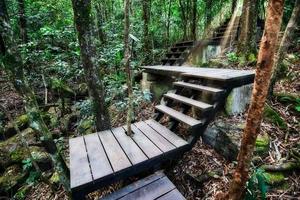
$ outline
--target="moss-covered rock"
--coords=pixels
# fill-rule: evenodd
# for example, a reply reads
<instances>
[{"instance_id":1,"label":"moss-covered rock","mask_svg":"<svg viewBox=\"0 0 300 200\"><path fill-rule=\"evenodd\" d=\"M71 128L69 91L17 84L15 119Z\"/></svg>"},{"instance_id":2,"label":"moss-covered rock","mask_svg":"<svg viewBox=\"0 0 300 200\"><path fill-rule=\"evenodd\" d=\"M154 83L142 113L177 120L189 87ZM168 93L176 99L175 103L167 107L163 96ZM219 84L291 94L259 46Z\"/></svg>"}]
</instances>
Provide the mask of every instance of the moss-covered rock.
<instances>
[{"instance_id":1,"label":"moss-covered rock","mask_svg":"<svg viewBox=\"0 0 300 200\"><path fill-rule=\"evenodd\" d=\"M270 142L270 139L267 133L265 133L258 135L258 136L256 140L255 147L255 153L258 155L263 156L268 154Z\"/></svg>"},{"instance_id":2,"label":"moss-covered rock","mask_svg":"<svg viewBox=\"0 0 300 200\"><path fill-rule=\"evenodd\" d=\"M24 148L22 144L21 143L22 140L21 135L18 134L14 136L5 141L1 142L0 143L0 167L5 168L13 163L22 161L22 156L24 156ZM23 129L22 134L23 134L25 139L29 145L36 144L38 141L36 132L32 129L28 128L24 130Z\"/></svg>"},{"instance_id":3,"label":"moss-covered rock","mask_svg":"<svg viewBox=\"0 0 300 200\"><path fill-rule=\"evenodd\" d=\"M285 177L283 173L279 172L264 172L263 174L267 183L267 184L272 185L277 185L283 183L285 181Z\"/></svg>"},{"instance_id":4,"label":"moss-covered rock","mask_svg":"<svg viewBox=\"0 0 300 200\"><path fill-rule=\"evenodd\" d=\"M266 105L264 109L264 118L272 123L277 125L281 128L283 129L287 129L287 125L286 123L279 113L275 111L272 107L267 104Z\"/></svg>"},{"instance_id":5,"label":"moss-covered rock","mask_svg":"<svg viewBox=\"0 0 300 200\"><path fill-rule=\"evenodd\" d=\"M89 117L89 118L81 120L81 121L78 127L78 130L80 133L86 135L84 134L89 134L94 132L95 131L94 128L95 130L94 126L94 122L93 118Z\"/></svg>"},{"instance_id":6,"label":"moss-covered rock","mask_svg":"<svg viewBox=\"0 0 300 200\"><path fill-rule=\"evenodd\" d=\"M30 191L31 187L30 185L22 185L24 186L20 187L14 196L13 199L17 200L21 200L25 199L27 193Z\"/></svg>"},{"instance_id":7,"label":"moss-covered rock","mask_svg":"<svg viewBox=\"0 0 300 200\"><path fill-rule=\"evenodd\" d=\"M22 170L22 168L18 165L12 165L6 169L4 173L0 178L0 192L8 192L16 190L21 183L24 182L27 174L26 172Z\"/></svg>"},{"instance_id":8,"label":"moss-covered rock","mask_svg":"<svg viewBox=\"0 0 300 200\"><path fill-rule=\"evenodd\" d=\"M21 130L21 131L25 129L29 126L29 119L28 115L24 114L16 118L14 123L9 123L4 127L1 128L0 133L0 140L8 139L9 138L17 134L17 131L14 126L14 124L15 122L19 130Z\"/></svg>"}]
</instances>

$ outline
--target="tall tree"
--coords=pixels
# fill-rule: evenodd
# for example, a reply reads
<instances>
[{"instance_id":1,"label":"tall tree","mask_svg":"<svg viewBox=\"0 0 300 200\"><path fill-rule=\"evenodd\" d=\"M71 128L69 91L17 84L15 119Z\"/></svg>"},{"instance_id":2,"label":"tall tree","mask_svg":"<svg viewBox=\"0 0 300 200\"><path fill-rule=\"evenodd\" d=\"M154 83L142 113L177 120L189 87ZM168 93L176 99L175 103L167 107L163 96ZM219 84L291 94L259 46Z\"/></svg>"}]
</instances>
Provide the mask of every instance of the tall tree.
<instances>
[{"instance_id":1,"label":"tall tree","mask_svg":"<svg viewBox=\"0 0 300 200\"><path fill-rule=\"evenodd\" d=\"M282 19L284 0L270 0L268 5L267 14L264 31L258 56L258 60L256 68L256 73L252 95L251 102L249 109L240 149L238 156L238 163L234 173L232 182L231 182L229 191L226 199L238 200L242 198L249 175L249 170L255 145L256 138L260 131L260 125L262 120L262 116L268 91L276 49L277 41Z\"/></svg>"},{"instance_id":2,"label":"tall tree","mask_svg":"<svg viewBox=\"0 0 300 200\"><path fill-rule=\"evenodd\" d=\"M130 0L125 0L124 3L124 15L125 19L124 28L124 46L125 50L124 59L125 68L127 75L128 98L128 102L127 121L127 135L129 135L129 137L132 133L131 127L131 123L133 118L133 98L132 79L130 67L130 55L131 57L129 42L130 17L129 10L130 4Z\"/></svg>"},{"instance_id":3,"label":"tall tree","mask_svg":"<svg viewBox=\"0 0 300 200\"><path fill-rule=\"evenodd\" d=\"M257 51L256 36L256 31L258 11L258 0L244 0L242 11L241 22L241 30L239 35L238 44L238 53L243 56L247 59L252 54L256 55Z\"/></svg>"},{"instance_id":4,"label":"tall tree","mask_svg":"<svg viewBox=\"0 0 300 200\"><path fill-rule=\"evenodd\" d=\"M33 129L37 131L45 148L49 153L54 164L56 171L60 174L60 179L64 186L67 191L69 190L69 185L67 172L66 167L53 139L51 133L43 120L34 92L30 88L24 73L24 67L21 55L15 42L13 35L13 31L9 23L6 4L4 0L0 0L0 32L1 38L4 48L1 48L0 57L0 65L8 76L15 89L24 100L25 104L25 109L30 121L30 125Z\"/></svg>"},{"instance_id":5,"label":"tall tree","mask_svg":"<svg viewBox=\"0 0 300 200\"><path fill-rule=\"evenodd\" d=\"M149 0L143 0L142 7L143 5L143 23L144 21L143 28L143 49L145 57L144 64L149 64L151 63L152 55L151 44L151 40L149 32L150 17L150 13L151 5L150 7L151 1Z\"/></svg>"},{"instance_id":6,"label":"tall tree","mask_svg":"<svg viewBox=\"0 0 300 200\"><path fill-rule=\"evenodd\" d=\"M101 2L95 2L96 17L97 19L96 18L97 24L97 30L99 39L102 44L106 43L106 35L103 27L104 21L104 11L102 9Z\"/></svg>"},{"instance_id":7,"label":"tall tree","mask_svg":"<svg viewBox=\"0 0 300 200\"><path fill-rule=\"evenodd\" d=\"M283 63L284 55L292 44L293 44L293 41L297 27L299 27L300 23L300 0L296 0L295 3L293 11L286 28L278 50L276 58L274 64L274 70L273 75L271 81L269 92L269 96L273 94L273 90L276 82L279 78L280 74L282 68L281 67Z\"/></svg>"},{"instance_id":8,"label":"tall tree","mask_svg":"<svg viewBox=\"0 0 300 200\"><path fill-rule=\"evenodd\" d=\"M25 11L25 1L23 0L18 0L19 9L18 13L19 11L19 23L20 37L23 43L27 43L28 42L27 29L27 23Z\"/></svg>"},{"instance_id":9,"label":"tall tree","mask_svg":"<svg viewBox=\"0 0 300 200\"><path fill-rule=\"evenodd\" d=\"M187 12L188 2L181 0L179 0L180 9L181 13L181 21L183 32L183 39L186 40L188 35L188 14Z\"/></svg>"},{"instance_id":10,"label":"tall tree","mask_svg":"<svg viewBox=\"0 0 300 200\"><path fill-rule=\"evenodd\" d=\"M80 48L82 64L84 69L85 77L88 87L90 96L92 100L94 115L95 115L97 131L105 130L110 128L110 120L109 115L105 101L105 90L103 82L104 71L99 71L96 67L95 46L92 40L93 33L92 28L93 30L91 15L91 0L72 0L73 9L74 13L74 19L76 26Z\"/></svg>"},{"instance_id":11,"label":"tall tree","mask_svg":"<svg viewBox=\"0 0 300 200\"><path fill-rule=\"evenodd\" d=\"M212 0L208 0L206 1L205 2L205 10L206 22L206 26L207 28L210 24L212 20Z\"/></svg>"},{"instance_id":12,"label":"tall tree","mask_svg":"<svg viewBox=\"0 0 300 200\"><path fill-rule=\"evenodd\" d=\"M192 0L192 18L191 33L191 38L192 40L196 40L197 38L197 0Z\"/></svg>"}]
</instances>

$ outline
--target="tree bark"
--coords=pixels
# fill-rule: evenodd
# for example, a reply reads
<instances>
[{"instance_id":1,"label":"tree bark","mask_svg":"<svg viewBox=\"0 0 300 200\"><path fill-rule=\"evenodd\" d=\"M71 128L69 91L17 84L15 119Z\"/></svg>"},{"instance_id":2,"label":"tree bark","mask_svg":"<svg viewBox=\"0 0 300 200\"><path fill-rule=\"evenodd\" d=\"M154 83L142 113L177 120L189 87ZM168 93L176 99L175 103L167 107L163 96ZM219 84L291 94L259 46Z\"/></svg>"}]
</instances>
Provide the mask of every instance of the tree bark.
<instances>
[{"instance_id":1,"label":"tree bark","mask_svg":"<svg viewBox=\"0 0 300 200\"><path fill-rule=\"evenodd\" d=\"M239 37L237 50L238 54L242 55L243 56L248 60L249 55L254 54L255 56L257 52L256 37L256 31L258 11L258 0L245 0L243 4L241 20L241 29Z\"/></svg>"},{"instance_id":2,"label":"tree bark","mask_svg":"<svg viewBox=\"0 0 300 200\"><path fill-rule=\"evenodd\" d=\"M206 27L208 27L212 20L212 0L207 0L205 5L206 5L205 13L206 17Z\"/></svg>"},{"instance_id":3,"label":"tree bark","mask_svg":"<svg viewBox=\"0 0 300 200\"><path fill-rule=\"evenodd\" d=\"M172 9L171 11L172 0L169 0L168 11L167 21L167 25L166 30L167 28L166 34L167 38L166 39L166 46L170 45L169 44L170 38L170 21L171 13Z\"/></svg>"},{"instance_id":4,"label":"tree bark","mask_svg":"<svg viewBox=\"0 0 300 200\"><path fill-rule=\"evenodd\" d=\"M179 2L181 13L181 17L183 32L183 40L186 40L187 38L187 30L188 24L187 19L188 21L187 16L186 9L186 5L185 1L179 0Z\"/></svg>"},{"instance_id":5,"label":"tree bark","mask_svg":"<svg viewBox=\"0 0 300 200\"><path fill-rule=\"evenodd\" d=\"M24 0L18 0L19 10L19 23L20 37L23 43L27 43L28 42L27 27L27 21L25 11L25 4Z\"/></svg>"},{"instance_id":6,"label":"tree bark","mask_svg":"<svg viewBox=\"0 0 300 200\"><path fill-rule=\"evenodd\" d=\"M105 44L106 42L106 36L105 32L103 28L104 20L103 14L102 14L103 12L101 8L100 2L95 2L95 7L97 19L97 30L99 39L102 44Z\"/></svg>"},{"instance_id":7,"label":"tree bark","mask_svg":"<svg viewBox=\"0 0 300 200\"><path fill-rule=\"evenodd\" d=\"M273 69L274 69L273 75L271 81L269 92L269 96L273 96L274 85L275 87L276 82L279 78L281 70L282 63L284 58L284 56L287 51L292 44L292 43L297 27L299 27L300 20L300 0L296 0L295 3L293 11L290 19L286 28L278 50Z\"/></svg>"},{"instance_id":8,"label":"tree bark","mask_svg":"<svg viewBox=\"0 0 300 200\"><path fill-rule=\"evenodd\" d=\"M130 18L129 10L130 4L130 0L125 0L124 3L124 15L125 19L124 28L124 42L125 54L124 58L125 68L127 75L128 98L128 103L127 122L127 135L131 136L132 135L131 124L133 117L133 101L132 103L133 98L132 79L130 67L130 53L129 38Z\"/></svg>"},{"instance_id":9,"label":"tree bark","mask_svg":"<svg viewBox=\"0 0 300 200\"><path fill-rule=\"evenodd\" d=\"M249 169L252 158L257 136L259 134L261 121L270 81L276 48L277 41L282 19L284 0L270 0L268 6L267 16L265 24L265 30L263 35L259 52L253 91L250 105L246 122L246 126L244 130L240 151L238 155L238 163L234 173L232 182L231 182L229 191L226 199L230 199L237 200L242 199L246 183L249 177Z\"/></svg>"},{"instance_id":10,"label":"tree bark","mask_svg":"<svg viewBox=\"0 0 300 200\"><path fill-rule=\"evenodd\" d=\"M68 177L67 168L61 156L58 151L55 143L52 137L52 135L42 118L41 113L38 106L36 98L28 83L24 74L24 68L22 58L17 46L14 41L12 28L9 23L8 18L6 7L5 0L0 0L0 34L5 48L1 49L1 65L4 69L14 87L19 94L23 97L25 104L25 110L29 117L31 127L38 132L42 142L46 149L50 154L50 155L55 167L55 170L59 173L61 182L64 186L67 192L69 190L69 184Z\"/></svg>"},{"instance_id":11,"label":"tree bark","mask_svg":"<svg viewBox=\"0 0 300 200\"><path fill-rule=\"evenodd\" d=\"M236 8L237 2L237 0L232 0L231 10L231 14L233 14Z\"/></svg>"},{"instance_id":12,"label":"tree bark","mask_svg":"<svg viewBox=\"0 0 300 200\"><path fill-rule=\"evenodd\" d=\"M91 10L91 0L72 0L73 9L74 13L74 19L76 26L80 48L82 64L84 69L85 77L89 90L89 94L92 101L96 124L97 131L105 130L110 128L110 120L108 111L105 102L105 91L103 81L104 72L100 71L96 68L95 59L95 46L92 40L93 31L92 21L90 14Z\"/></svg>"},{"instance_id":13,"label":"tree bark","mask_svg":"<svg viewBox=\"0 0 300 200\"><path fill-rule=\"evenodd\" d=\"M146 65L151 64L152 55L151 50L151 40L149 32L150 14L150 5L151 1L149 0L143 0L143 4L142 2L143 8L143 23L144 21L143 30L143 49L145 57L144 64Z\"/></svg>"}]
</instances>

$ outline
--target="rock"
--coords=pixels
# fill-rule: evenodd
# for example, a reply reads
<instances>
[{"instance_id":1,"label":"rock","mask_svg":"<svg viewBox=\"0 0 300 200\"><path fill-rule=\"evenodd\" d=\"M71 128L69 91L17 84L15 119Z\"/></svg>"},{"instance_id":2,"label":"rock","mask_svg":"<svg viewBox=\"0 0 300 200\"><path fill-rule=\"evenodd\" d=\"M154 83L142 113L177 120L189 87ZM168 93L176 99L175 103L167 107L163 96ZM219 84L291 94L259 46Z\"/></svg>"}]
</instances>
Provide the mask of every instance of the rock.
<instances>
[{"instance_id":1,"label":"rock","mask_svg":"<svg viewBox=\"0 0 300 200\"><path fill-rule=\"evenodd\" d=\"M236 160L240 145L240 143L242 131L241 127L243 127L243 125L239 124L240 123L235 124L223 122L222 120L217 120L216 122L207 128L207 129L202 136L203 141L207 144L211 146L220 154L230 161Z\"/></svg>"},{"instance_id":2,"label":"rock","mask_svg":"<svg viewBox=\"0 0 300 200\"><path fill-rule=\"evenodd\" d=\"M283 129L287 129L287 125L286 123L279 113L275 111L272 107L267 104L266 103L264 110L264 114L263 114L265 119L278 126Z\"/></svg>"},{"instance_id":3,"label":"rock","mask_svg":"<svg viewBox=\"0 0 300 200\"><path fill-rule=\"evenodd\" d=\"M23 152L24 148L22 144L21 143L21 136L18 134L14 136L5 141L1 142L0 143L0 168L5 168L15 162L20 162L22 161L17 152ZM23 129L22 134L23 134L25 139L29 145L37 144L38 142L37 136L36 132L32 129L28 128L24 130Z\"/></svg>"},{"instance_id":4,"label":"rock","mask_svg":"<svg viewBox=\"0 0 300 200\"><path fill-rule=\"evenodd\" d=\"M26 178L27 172L23 171L21 167L18 165L12 165L7 168L4 173L0 178L0 192L10 193L17 190L18 186L23 182L24 182Z\"/></svg>"},{"instance_id":5,"label":"rock","mask_svg":"<svg viewBox=\"0 0 300 200\"><path fill-rule=\"evenodd\" d=\"M84 119L82 120L79 125L78 128L79 133L83 134L84 135L89 134L95 132L94 124L94 120L90 117L86 119Z\"/></svg>"},{"instance_id":6,"label":"rock","mask_svg":"<svg viewBox=\"0 0 300 200\"><path fill-rule=\"evenodd\" d=\"M258 136L256 140L255 147L255 154L260 155L258 156L263 156L268 155L270 142L270 139L267 133L265 133L258 135Z\"/></svg>"},{"instance_id":7,"label":"rock","mask_svg":"<svg viewBox=\"0 0 300 200\"><path fill-rule=\"evenodd\" d=\"M237 115L242 113L246 111L247 108L250 103L253 85L254 84L250 84L237 88L233 89L229 96L227 97L226 101L225 110L228 115Z\"/></svg>"},{"instance_id":8,"label":"rock","mask_svg":"<svg viewBox=\"0 0 300 200\"><path fill-rule=\"evenodd\" d=\"M15 128L13 123L11 122L7 124L0 133L0 140L8 139L9 138L17 134L17 130ZM15 119L15 122L20 131L24 130L25 129L29 126L29 119L28 115L25 114L20 116Z\"/></svg>"},{"instance_id":9,"label":"rock","mask_svg":"<svg viewBox=\"0 0 300 200\"><path fill-rule=\"evenodd\" d=\"M283 183L285 181L285 177L283 173L279 172L263 172L263 174L267 183L267 184L272 185L277 185Z\"/></svg>"}]
</instances>

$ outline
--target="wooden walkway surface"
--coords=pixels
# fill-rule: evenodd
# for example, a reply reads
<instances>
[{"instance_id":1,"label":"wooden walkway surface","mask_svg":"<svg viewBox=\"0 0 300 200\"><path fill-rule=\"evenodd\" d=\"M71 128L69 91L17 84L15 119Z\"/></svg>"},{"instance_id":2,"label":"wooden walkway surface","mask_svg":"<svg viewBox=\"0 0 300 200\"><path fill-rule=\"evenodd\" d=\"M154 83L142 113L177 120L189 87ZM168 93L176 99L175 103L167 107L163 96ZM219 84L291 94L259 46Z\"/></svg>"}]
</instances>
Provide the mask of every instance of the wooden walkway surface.
<instances>
[{"instance_id":1,"label":"wooden walkway surface","mask_svg":"<svg viewBox=\"0 0 300 200\"><path fill-rule=\"evenodd\" d=\"M102 181L118 178L117 176L128 169L135 171L132 167L136 167L136 170L144 169L150 166L150 162L153 161L157 162L164 157L168 157L175 152L175 155L186 150L189 146L187 142L175 134L171 131L154 120L150 119L150 120L138 122L132 125L132 129L134 133L132 137L127 136L125 132L125 127L120 127L105 131L84 136L70 139L70 161L71 183L72 191L80 190Z\"/></svg>"},{"instance_id":2,"label":"wooden walkway surface","mask_svg":"<svg viewBox=\"0 0 300 200\"><path fill-rule=\"evenodd\" d=\"M168 178L163 172L159 171L154 174L131 184L101 199L102 200L138 200L185 200L184 196L177 190L175 186Z\"/></svg>"},{"instance_id":3,"label":"wooden walkway surface","mask_svg":"<svg viewBox=\"0 0 300 200\"><path fill-rule=\"evenodd\" d=\"M197 67L179 66L166 66L158 65L156 66L144 66L142 67L145 71L146 72L163 75L178 76L185 76L199 78L203 78L211 80L215 80L225 82L230 82L235 81L246 80L250 83L252 83L255 75L255 72L252 70L238 70L230 69L208 68Z\"/></svg>"}]
</instances>

